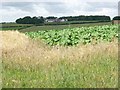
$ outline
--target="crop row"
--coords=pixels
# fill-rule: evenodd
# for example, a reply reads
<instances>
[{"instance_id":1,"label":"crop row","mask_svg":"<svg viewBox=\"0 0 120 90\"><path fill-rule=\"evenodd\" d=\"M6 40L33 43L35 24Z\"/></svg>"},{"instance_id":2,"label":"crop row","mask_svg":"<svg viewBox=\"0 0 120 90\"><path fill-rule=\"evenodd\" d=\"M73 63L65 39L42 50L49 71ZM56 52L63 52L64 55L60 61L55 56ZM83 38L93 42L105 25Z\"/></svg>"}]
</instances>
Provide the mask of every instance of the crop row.
<instances>
[{"instance_id":1,"label":"crop row","mask_svg":"<svg viewBox=\"0 0 120 90\"><path fill-rule=\"evenodd\" d=\"M44 40L47 44L52 45L58 45L71 46L79 44L83 44L94 43L92 42L98 43L104 41L111 42L113 39L118 38L118 26L116 25L104 25L102 26L96 26L88 27L74 28L70 29L56 30L39 31L35 32L26 32L26 35L30 36L32 38L39 38Z\"/></svg>"}]
</instances>

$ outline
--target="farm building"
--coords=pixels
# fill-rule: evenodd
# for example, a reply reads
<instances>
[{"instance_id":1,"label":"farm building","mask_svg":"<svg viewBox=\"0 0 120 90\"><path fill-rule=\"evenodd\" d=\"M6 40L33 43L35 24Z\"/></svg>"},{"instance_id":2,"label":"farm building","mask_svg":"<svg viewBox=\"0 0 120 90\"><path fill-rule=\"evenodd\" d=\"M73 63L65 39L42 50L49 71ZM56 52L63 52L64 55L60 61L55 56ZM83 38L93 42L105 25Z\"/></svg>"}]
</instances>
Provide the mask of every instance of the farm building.
<instances>
[{"instance_id":1,"label":"farm building","mask_svg":"<svg viewBox=\"0 0 120 90\"><path fill-rule=\"evenodd\" d=\"M60 19L59 18L60 22L64 22L69 20L66 19Z\"/></svg>"},{"instance_id":2,"label":"farm building","mask_svg":"<svg viewBox=\"0 0 120 90\"><path fill-rule=\"evenodd\" d=\"M112 20L112 24L120 24L120 20Z\"/></svg>"},{"instance_id":3,"label":"farm building","mask_svg":"<svg viewBox=\"0 0 120 90\"><path fill-rule=\"evenodd\" d=\"M55 22L56 19L47 19L44 21L49 22Z\"/></svg>"},{"instance_id":4,"label":"farm building","mask_svg":"<svg viewBox=\"0 0 120 90\"><path fill-rule=\"evenodd\" d=\"M112 23L113 24L120 24L120 16L117 16L113 18Z\"/></svg>"}]
</instances>

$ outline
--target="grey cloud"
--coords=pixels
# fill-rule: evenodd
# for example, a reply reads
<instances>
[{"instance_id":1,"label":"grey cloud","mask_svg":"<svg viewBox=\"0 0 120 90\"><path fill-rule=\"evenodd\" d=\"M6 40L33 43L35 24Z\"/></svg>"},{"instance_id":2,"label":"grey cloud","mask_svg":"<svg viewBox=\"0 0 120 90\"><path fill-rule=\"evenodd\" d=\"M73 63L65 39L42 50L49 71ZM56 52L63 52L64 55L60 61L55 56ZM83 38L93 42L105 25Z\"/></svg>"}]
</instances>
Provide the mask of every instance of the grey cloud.
<instances>
[{"instance_id":1,"label":"grey cloud","mask_svg":"<svg viewBox=\"0 0 120 90\"><path fill-rule=\"evenodd\" d=\"M8 14L8 18L9 16L9 9L12 8L16 9L14 11L16 12L13 13L17 12L15 11L16 10L21 10L22 15L20 16L20 14L16 14L12 16L7 20L12 19L10 20L15 19L15 17L21 17L23 14L23 16L27 14L25 13L28 12L26 13L31 15L35 14L33 15L38 15L40 13L41 16L43 12L39 12L40 9L45 10L46 13L47 11L47 13L43 15L47 16L51 15L58 16L56 15L64 16L69 15L67 16L72 15L76 15L76 14L75 10L76 11L80 12L79 11L87 13L92 12L90 13L94 12L93 13L100 11L104 8L108 8L112 10L114 9L115 11L118 7L118 4L114 2L79 2L76 4L74 4L74 2L71 4L70 5L66 3L62 2L4 2L2 3L2 7L1 11L3 8L4 13L6 13L6 18ZM11 13L13 12L11 11L10 11ZM80 15L82 14L81 12ZM108 14L111 15L113 14ZM77 14L79 14L78 12ZM8 12L5 12L6 11Z\"/></svg>"},{"instance_id":2,"label":"grey cloud","mask_svg":"<svg viewBox=\"0 0 120 90\"><path fill-rule=\"evenodd\" d=\"M44 9L45 9L52 14L61 13L66 13L71 12L66 6L64 3L60 2L6 2L2 3L2 8L5 9L9 9L10 7L23 10L24 11L30 12L34 12L35 10L34 9L34 5L36 5L44 7ZM40 9L39 7L38 9Z\"/></svg>"},{"instance_id":3,"label":"grey cloud","mask_svg":"<svg viewBox=\"0 0 120 90\"><path fill-rule=\"evenodd\" d=\"M2 3L2 8L5 9L9 9L11 7L16 9L20 9L24 11L29 11L27 12L33 11L33 3L31 2L6 2Z\"/></svg>"},{"instance_id":4,"label":"grey cloud","mask_svg":"<svg viewBox=\"0 0 120 90\"><path fill-rule=\"evenodd\" d=\"M82 11L91 12L101 11L103 8L107 8L112 9L110 10L117 9L118 8L118 4L114 2L86 2L86 5L83 9L82 7Z\"/></svg>"},{"instance_id":5,"label":"grey cloud","mask_svg":"<svg viewBox=\"0 0 120 90\"><path fill-rule=\"evenodd\" d=\"M78 11L82 11L91 12L100 11L104 8L107 8L116 9L117 7L116 3L108 2L90 2L82 3L78 2L80 3L76 6L72 6L68 7L66 7L70 5L65 6L67 5L66 4L62 2L6 2L2 3L2 8L5 9L10 9L8 8L12 7L16 9L20 9L20 10L32 13L35 13L36 9L35 11L34 5L38 6L37 10L38 8L38 10L42 8L39 7L42 7L43 8L51 14L55 15L58 14L64 14L62 15L67 14L74 13L74 10ZM84 5L85 3L85 7Z\"/></svg>"},{"instance_id":6,"label":"grey cloud","mask_svg":"<svg viewBox=\"0 0 120 90\"><path fill-rule=\"evenodd\" d=\"M67 13L72 12L72 9L67 8L66 5L66 4L59 2L49 2L51 3L48 2L46 3L44 3L44 8L49 12L53 14L59 13L63 13L63 14Z\"/></svg>"},{"instance_id":7,"label":"grey cloud","mask_svg":"<svg viewBox=\"0 0 120 90\"><path fill-rule=\"evenodd\" d=\"M99 8L97 9L101 8L105 8L116 9L118 8L118 4L114 2L87 2L87 4L94 8ZM93 8L93 10L94 10L94 9Z\"/></svg>"},{"instance_id":8,"label":"grey cloud","mask_svg":"<svg viewBox=\"0 0 120 90\"><path fill-rule=\"evenodd\" d=\"M81 6L74 6L74 8L69 8L65 6L67 5L61 2L3 2L2 4L2 8L5 9L9 9L11 7L18 9L20 9L24 11L30 11L28 12L33 11L34 11L33 5L40 5L45 8L48 12L53 13L66 13L73 12L73 10L77 10L88 11L98 11L102 9L102 8L106 8L117 9L118 7L118 5L116 3L112 2L89 2L85 3L88 5L86 6L85 7L81 9L82 4L79 5ZM38 9L40 9L39 7Z\"/></svg>"},{"instance_id":9,"label":"grey cloud","mask_svg":"<svg viewBox=\"0 0 120 90\"><path fill-rule=\"evenodd\" d=\"M101 8L100 8L93 6L89 4L87 4L83 9L82 7L82 11L90 12L101 11L103 9Z\"/></svg>"}]
</instances>

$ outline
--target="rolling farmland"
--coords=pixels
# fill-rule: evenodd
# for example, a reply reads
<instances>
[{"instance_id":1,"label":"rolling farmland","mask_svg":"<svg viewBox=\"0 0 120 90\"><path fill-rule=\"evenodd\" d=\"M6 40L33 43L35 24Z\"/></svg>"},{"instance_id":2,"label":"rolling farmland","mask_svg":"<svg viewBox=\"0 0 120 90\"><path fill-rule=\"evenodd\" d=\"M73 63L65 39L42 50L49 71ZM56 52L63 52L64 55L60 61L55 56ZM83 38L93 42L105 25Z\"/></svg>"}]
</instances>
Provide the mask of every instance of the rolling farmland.
<instances>
[{"instance_id":1,"label":"rolling farmland","mask_svg":"<svg viewBox=\"0 0 120 90\"><path fill-rule=\"evenodd\" d=\"M27 31L22 31L25 33L21 33L17 31L0 31L0 32L3 36L2 38L4 42L4 47L2 48L3 72L3 87L6 88L61 88L117 88L118 86L118 25L114 25L108 24L110 25L99 25L83 27L63 28L52 29L47 27L49 29L47 30L41 30L40 27L35 30L31 29L30 32L28 28L27 27Z\"/></svg>"},{"instance_id":2,"label":"rolling farmland","mask_svg":"<svg viewBox=\"0 0 120 90\"><path fill-rule=\"evenodd\" d=\"M74 88L79 90L79 88L83 90L89 88L92 90L97 89L115 89L115 90L119 88L119 80L120 82L119 73L119 52L120 42L119 44L120 36L120 15L118 15L117 9L120 10L120 3L117 3L117 1L112 2L104 1L96 2L85 0L84 1L80 0L62 0L56 1L46 0L48 1L42 0L27 0L24 2L21 0L2 0L1 3L0 14L1 12L0 31L0 62L1 60L0 67L1 72L0 77L0 85L2 90L6 90L9 89L13 90L20 89L47 89L66 89L66 88L70 89Z\"/></svg>"}]
</instances>

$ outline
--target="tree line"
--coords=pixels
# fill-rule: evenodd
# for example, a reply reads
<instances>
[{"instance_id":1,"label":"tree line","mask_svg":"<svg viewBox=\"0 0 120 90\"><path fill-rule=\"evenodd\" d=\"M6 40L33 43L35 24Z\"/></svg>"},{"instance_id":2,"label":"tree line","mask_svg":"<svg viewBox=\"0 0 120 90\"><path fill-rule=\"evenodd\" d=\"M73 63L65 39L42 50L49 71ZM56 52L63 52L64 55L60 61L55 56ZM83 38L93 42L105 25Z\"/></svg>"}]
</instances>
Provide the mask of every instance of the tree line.
<instances>
[{"instance_id":1,"label":"tree line","mask_svg":"<svg viewBox=\"0 0 120 90\"><path fill-rule=\"evenodd\" d=\"M35 17L25 16L27 17L20 18L16 20L16 23L21 24L37 24L44 23L44 19L41 15L41 17Z\"/></svg>"},{"instance_id":2,"label":"tree line","mask_svg":"<svg viewBox=\"0 0 120 90\"><path fill-rule=\"evenodd\" d=\"M65 18L69 20L67 21L110 21L110 19L111 21L110 16L70 16L66 17L59 17L63 19Z\"/></svg>"},{"instance_id":3,"label":"tree line","mask_svg":"<svg viewBox=\"0 0 120 90\"><path fill-rule=\"evenodd\" d=\"M69 21L111 21L111 20L110 16L87 16L81 15L83 16L72 16L60 17L57 19L67 19ZM16 23L21 24L40 24L44 23L46 19L55 19L58 17L51 16L44 18L43 16L35 17L37 16L34 17L26 16L22 18L18 18L16 21Z\"/></svg>"},{"instance_id":4,"label":"tree line","mask_svg":"<svg viewBox=\"0 0 120 90\"><path fill-rule=\"evenodd\" d=\"M120 20L120 16L116 16L112 19L115 20Z\"/></svg>"}]
</instances>

